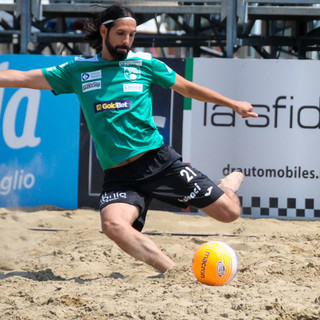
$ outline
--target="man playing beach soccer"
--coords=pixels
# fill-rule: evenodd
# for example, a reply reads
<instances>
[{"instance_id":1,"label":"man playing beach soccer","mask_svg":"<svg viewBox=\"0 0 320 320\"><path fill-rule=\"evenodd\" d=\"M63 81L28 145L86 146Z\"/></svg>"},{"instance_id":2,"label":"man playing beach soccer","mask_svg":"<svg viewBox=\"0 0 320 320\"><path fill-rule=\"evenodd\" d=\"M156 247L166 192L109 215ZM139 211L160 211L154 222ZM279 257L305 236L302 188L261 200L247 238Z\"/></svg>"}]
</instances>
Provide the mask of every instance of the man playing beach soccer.
<instances>
[{"instance_id":1,"label":"man playing beach soccer","mask_svg":"<svg viewBox=\"0 0 320 320\"><path fill-rule=\"evenodd\" d=\"M28 71L6 70L0 72L0 87L23 87L44 90L52 90L55 94L74 93L78 96L89 130L94 142L98 159L104 172L104 182L100 200L102 231L123 250L133 257L150 265L162 273L176 265L149 237L141 232L144 225L149 204L153 198L181 207L194 206L219 221L230 222L238 218L241 211L240 203L236 193L243 179L241 172L234 172L222 179L218 187L205 175L191 166L182 162L182 156L165 143L152 118L152 84L156 84L168 89L170 88L184 96L202 101L218 104L232 109L243 118L259 116L254 112L252 104L227 98L209 89L184 79L164 63L154 58L148 53L135 53L130 50L134 40L137 24L133 12L128 8L116 3L99 14L86 25L86 39L98 53L90 58L79 58L59 66Z\"/></svg>"}]
</instances>

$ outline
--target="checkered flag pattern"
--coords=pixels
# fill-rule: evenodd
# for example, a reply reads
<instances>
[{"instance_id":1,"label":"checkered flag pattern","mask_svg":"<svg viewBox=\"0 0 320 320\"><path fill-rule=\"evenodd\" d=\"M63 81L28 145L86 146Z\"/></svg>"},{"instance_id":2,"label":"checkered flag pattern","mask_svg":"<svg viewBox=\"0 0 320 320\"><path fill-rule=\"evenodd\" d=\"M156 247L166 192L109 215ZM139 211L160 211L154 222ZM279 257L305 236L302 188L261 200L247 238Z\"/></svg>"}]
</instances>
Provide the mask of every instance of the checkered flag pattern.
<instances>
[{"instance_id":1,"label":"checkered flag pattern","mask_svg":"<svg viewBox=\"0 0 320 320\"><path fill-rule=\"evenodd\" d=\"M263 218L264 217L287 219L315 220L320 220L320 208L320 203L316 203L318 199L306 198L307 199L288 198L284 198L270 197L266 198L257 196L250 197L252 198L244 197L239 197L242 207L242 216L245 217Z\"/></svg>"}]
</instances>

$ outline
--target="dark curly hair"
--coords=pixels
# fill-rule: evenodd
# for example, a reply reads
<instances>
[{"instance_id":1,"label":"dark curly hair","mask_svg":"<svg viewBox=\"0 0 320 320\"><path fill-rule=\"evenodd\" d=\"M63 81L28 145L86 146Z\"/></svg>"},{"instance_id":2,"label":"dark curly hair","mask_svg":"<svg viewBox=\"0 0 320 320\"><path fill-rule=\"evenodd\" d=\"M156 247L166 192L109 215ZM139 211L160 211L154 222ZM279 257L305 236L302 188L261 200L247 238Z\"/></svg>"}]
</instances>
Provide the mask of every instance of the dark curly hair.
<instances>
[{"instance_id":1,"label":"dark curly hair","mask_svg":"<svg viewBox=\"0 0 320 320\"><path fill-rule=\"evenodd\" d=\"M131 9L120 4L114 4L100 13L95 17L86 22L85 27L84 25L84 30L86 34L84 40L89 43L91 47L95 49L99 53L102 49L102 39L100 33L100 27L103 22L110 20L116 20L120 18L129 17L135 18L134 14ZM108 28L111 28L114 24L114 22L108 23Z\"/></svg>"}]
</instances>

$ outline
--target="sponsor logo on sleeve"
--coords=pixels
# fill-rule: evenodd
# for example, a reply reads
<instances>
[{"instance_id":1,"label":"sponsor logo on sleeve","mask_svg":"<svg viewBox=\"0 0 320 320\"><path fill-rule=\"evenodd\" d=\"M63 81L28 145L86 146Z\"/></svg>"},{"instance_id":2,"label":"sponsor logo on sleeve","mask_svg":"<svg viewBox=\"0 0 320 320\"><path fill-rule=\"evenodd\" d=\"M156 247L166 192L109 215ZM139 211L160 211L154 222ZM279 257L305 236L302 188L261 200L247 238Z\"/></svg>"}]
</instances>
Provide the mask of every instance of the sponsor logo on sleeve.
<instances>
[{"instance_id":1,"label":"sponsor logo on sleeve","mask_svg":"<svg viewBox=\"0 0 320 320\"><path fill-rule=\"evenodd\" d=\"M54 65L53 67L49 67L45 69L49 72L50 72L57 69L56 68Z\"/></svg>"},{"instance_id":2,"label":"sponsor logo on sleeve","mask_svg":"<svg viewBox=\"0 0 320 320\"><path fill-rule=\"evenodd\" d=\"M169 73L172 73L172 69L170 67L166 65L166 67Z\"/></svg>"},{"instance_id":3,"label":"sponsor logo on sleeve","mask_svg":"<svg viewBox=\"0 0 320 320\"><path fill-rule=\"evenodd\" d=\"M101 89L101 82L100 80L98 81L87 82L83 84L82 85L82 91L85 92L95 90Z\"/></svg>"},{"instance_id":4,"label":"sponsor logo on sleeve","mask_svg":"<svg viewBox=\"0 0 320 320\"><path fill-rule=\"evenodd\" d=\"M66 62L58 66L61 68L66 67L64 66L68 65L68 62Z\"/></svg>"},{"instance_id":5,"label":"sponsor logo on sleeve","mask_svg":"<svg viewBox=\"0 0 320 320\"><path fill-rule=\"evenodd\" d=\"M131 101L129 100L116 100L118 101L112 100L114 101L108 101L96 103L94 105L94 109L96 113L97 113L108 110L117 110L130 109L131 107Z\"/></svg>"}]
</instances>

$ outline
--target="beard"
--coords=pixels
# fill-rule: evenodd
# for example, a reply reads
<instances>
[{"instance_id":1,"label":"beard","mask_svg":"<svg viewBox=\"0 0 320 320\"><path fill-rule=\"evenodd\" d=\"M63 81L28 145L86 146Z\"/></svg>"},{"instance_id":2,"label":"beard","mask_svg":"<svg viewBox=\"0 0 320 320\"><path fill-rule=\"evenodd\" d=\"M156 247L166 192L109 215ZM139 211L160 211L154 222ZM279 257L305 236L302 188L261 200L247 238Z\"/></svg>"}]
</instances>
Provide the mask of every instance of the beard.
<instances>
[{"instance_id":1,"label":"beard","mask_svg":"<svg viewBox=\"0 0 320 320\"><path fill-rule=\"evenodd\" d=\"M112 46L109 40L109 36L107 36L105 42L105 44L110 54L114 59L115 60L124 60L127 56L130 49L131 48L125 45L113 46Z\"/></svg>"}]
</instances>

